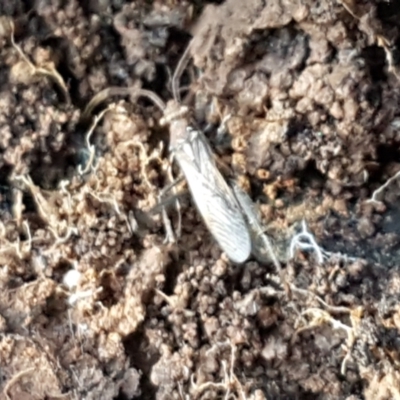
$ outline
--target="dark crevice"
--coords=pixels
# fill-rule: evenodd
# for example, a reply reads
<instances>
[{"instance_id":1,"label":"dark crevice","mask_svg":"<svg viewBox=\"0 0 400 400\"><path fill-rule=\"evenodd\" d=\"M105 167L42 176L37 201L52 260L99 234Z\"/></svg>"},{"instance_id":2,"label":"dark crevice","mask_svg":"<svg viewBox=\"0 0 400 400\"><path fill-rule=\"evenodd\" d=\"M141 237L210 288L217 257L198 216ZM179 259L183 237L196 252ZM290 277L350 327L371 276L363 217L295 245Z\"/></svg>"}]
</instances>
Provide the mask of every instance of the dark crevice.
<instances>
[{"instance_id":1,"label":"dark crevice","mask_svg":"<svg viewBox=\"0 0 400 400\"><path fill-rule=\"evenodd\" d=\"M12 172L13 166L5 164L0 169L0 216L3 212L6 213L10 213L13 203L12 188L9 183L9 177Z\"/></svg>"},{"instance_id":2,"label":"dark crevice","mask_svg":"<svg viewBox=\"0 0 400 400\"><path fill-rule=\"evenodd\" d=\"M386 80L386 74L385 70L386 62L386 57L385 50L380 46L375 45L363 48L361 52L361 56L364 60L369 71L371 78L374 82L377 82Z\"/></svg>"},{"instance_id":3,"label":"dark crevice","mask_svg":"<svg viewBox=\"0 0 400 400\"><path fill-rule=\"evenodd\" d=\"M378 2L376 7L377 9L377 16L379 20L398 26L400 26L400 0L391 0L389 1L382 1Z\"/></svg>"},{"instance_id":4,"label":"dark crevice","mask_svg":"<svg viewBox=\"0 0 400 400\"><path fill-rule=\"evenodd\" d=\"M314 160L310 160L307 164L306 168L300 171L296 171L296 176L299 180L300 187L305 188L321 188L325 185L326 181L326 177L317 169L316 164Z\"/></svg>"},{"instance_id":5,"label":"dark crevice","mask_svg":"<svg viewBox=\"0 0 400 400\"><path fill-rule=\"evenodd\" d=\"M172 295L176 286L178 276L182 273L183 269L183 263L177 262L171 262L167 267L165 273L165 279L166 279L164 284L163 291L166 295Z\"/></svg>"},{"instance_id":6,"label":"dark crevice","mask_svg":"<svg viewBox=\"0 0 400 400\"><path fill-rule=\"evenodd\" d=\"M383 181L382 175L386 174L386 170L389 164L394 163L400 163L400 151L397 144L393 143L394 144L382 144L378 146L376 152L377 156L376 161L377 166L375 168L371 168L368 172L369 174L368 185L373 187L377 185L382 185Z\"/></svg>"},{"instance_id":7,"label":"dark crevice","mask_svg":"<svg viewBox=\"0 0 400 400\"><path fill-rule=\"evenodd\" d=\"M147 400L154 399L158 388L152 384L150 378L152 367L156 364L160 357L160 354L150 344L146 336L144 326L142 326L137 328L135 332L127 336L123 341L125 351L130 361L130 366L142 372L140 385L143 395L140 399Z\"/></svg>"}]
</instances>

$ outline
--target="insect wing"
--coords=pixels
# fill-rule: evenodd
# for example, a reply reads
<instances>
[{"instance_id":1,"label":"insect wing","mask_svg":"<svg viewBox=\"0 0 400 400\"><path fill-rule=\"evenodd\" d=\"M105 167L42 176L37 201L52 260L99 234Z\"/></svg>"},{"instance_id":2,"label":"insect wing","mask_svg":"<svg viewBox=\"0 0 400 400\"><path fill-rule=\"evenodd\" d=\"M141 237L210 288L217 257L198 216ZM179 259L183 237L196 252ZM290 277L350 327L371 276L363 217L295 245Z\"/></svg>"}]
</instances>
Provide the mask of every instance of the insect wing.
<instances>
[{"instance_id":1,"label":"insect wing","mask_svg":"<svg viewBox=\"0 0 400 400\"><path fill-rule=\"evenodd\" d=\"M265 233L260 221L260 217L255 206L249 196L235 183L232 184L233 191L242 210L247 219L250 228L252 240L252 252L256 259L261 262L267 262L272 261L277 270L280 271L281 267L280 263L275 254L271 241Z\"/></svg>"},{"instance_id":2,"label":"insect wing","mask_svg":"<svg viewBox=\"0 0 400 400\"><path fill-rule=\"evenodd\" d=\"M215 165L212 152L205 137L200 132L189 129L187 138L175 149L175 157L186 179L194 201L208 228L220 246L234 263L244 263L251 253L251 239L246 223L236 199L230 188Z\"/></svg>"}]
</instances>

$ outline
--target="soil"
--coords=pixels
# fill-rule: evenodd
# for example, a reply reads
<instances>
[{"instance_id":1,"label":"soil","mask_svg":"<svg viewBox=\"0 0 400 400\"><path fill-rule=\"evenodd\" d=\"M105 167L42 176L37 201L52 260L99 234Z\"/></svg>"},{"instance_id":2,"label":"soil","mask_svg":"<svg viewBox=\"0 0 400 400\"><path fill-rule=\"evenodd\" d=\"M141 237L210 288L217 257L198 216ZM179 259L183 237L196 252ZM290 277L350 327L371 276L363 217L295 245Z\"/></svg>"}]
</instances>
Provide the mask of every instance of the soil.
<instances>
[{"instance_id":1,"label":"soil","mask_svg":"<svg viewBox=\"0 0 400 400\"><path fill-rule=\"evenodd\" d=\"M0 399L192 399L375 399L400 399L400 177L400 7L399 1L302 0L192 1L58 0L0 1ZM197 124L205 132L227 178L237 180L258 207L261 224L274 249L275 262L252 256L243 266L231 263L211 236L187 192L180 198L182 227L174 242L166 240L167 218L175 235L178 231L178 214L174 201L165 200L166 220L159 211L160 192L180 173L175 164L171 170L168 129L160 124L162 113L151 101L107 88L141 88L154 92L165 101L172 99L171 78L186 48L191 58L180 79L180 91Z\"/></svg>"}]
</instances>

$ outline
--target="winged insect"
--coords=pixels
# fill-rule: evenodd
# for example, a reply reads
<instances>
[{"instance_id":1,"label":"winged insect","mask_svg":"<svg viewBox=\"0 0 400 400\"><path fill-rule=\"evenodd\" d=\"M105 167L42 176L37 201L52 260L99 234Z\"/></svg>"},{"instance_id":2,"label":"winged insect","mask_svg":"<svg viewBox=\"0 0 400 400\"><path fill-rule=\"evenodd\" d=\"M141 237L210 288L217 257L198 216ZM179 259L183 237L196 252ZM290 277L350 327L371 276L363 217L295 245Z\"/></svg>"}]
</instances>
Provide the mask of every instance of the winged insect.
<instances>
[{"instance_id":1,"label":"winged insect","mask_svg":"<svg viewBox=\"0 0 400 400\"><path fill-rule=\"evenodd\" d=\"M206 137L200 129L196 129L192 120L189 107L180 103L180 96L178 86L178 81L188 61L189 45L180 60L172 78L172 85L173 99L165 104L161 98L153 92L146 90L134 88L120 88L112 87L96 95L88 105L83 115L86 115L99 103L111 95L125 95L130 94L136 97L146 97L162 110L163 114L160 124L169 126L170 138L170 150L171 154L178 164L187 182L193 200L209 231L232 262L239 263L245 262L251 253L251 236L240 206L236 197L231 188L225 180L217 167L214 155Z\"/></svg>"},{"instance_id":2,"label":"winged insect","mask_svg":"<svg viewBox=\"0 0 400 400\"><path fill-rule=\"evenodd\" d=\"M170 133L170 150L185 177L194 202L207 227L222 249L233 262L241 263L247 260L251 252L251 237L239 204L232 190L216 166L214 155L206 137L201 130L195 128L190 118L189 108L180 104L180 98L178 88L178 80L188 60L188 46L180 61L172 79L172 88L174 100L168 102L164 111L164 116L161 123L169 125Z\"/></svg>"}]
</instances>

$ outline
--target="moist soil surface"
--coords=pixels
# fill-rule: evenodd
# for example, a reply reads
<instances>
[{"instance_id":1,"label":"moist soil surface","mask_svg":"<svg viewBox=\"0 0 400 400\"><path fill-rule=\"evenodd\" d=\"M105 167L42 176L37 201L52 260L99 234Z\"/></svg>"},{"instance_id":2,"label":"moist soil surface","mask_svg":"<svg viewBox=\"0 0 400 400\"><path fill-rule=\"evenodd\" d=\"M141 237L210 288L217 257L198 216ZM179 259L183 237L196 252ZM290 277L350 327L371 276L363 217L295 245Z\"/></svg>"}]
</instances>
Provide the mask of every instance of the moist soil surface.
<instances>
[{"instance_id":1,"label":"moist soil surface","mask_svg":"<svg viewBox=\"0 0 400 400\"><path fill-rule=\"evenodd\" d=\"M0 0L0 399L241 399L400 399L400 178L400 34L400 3L396 1L302 0L194 1L54 0L18 1ZM150 98L137 95L139 87L153 93L165 102L178 97L190 109L192 125L204 132L227 181L234 179L253 200L260 229L254 236L254 256L240 266L230 262L206 227L183 181L163 192L181 173L171 158L168 128L161 123L162 113ZM186 64L177 65L186 49Z\"/></svg>"}]
</instances>

